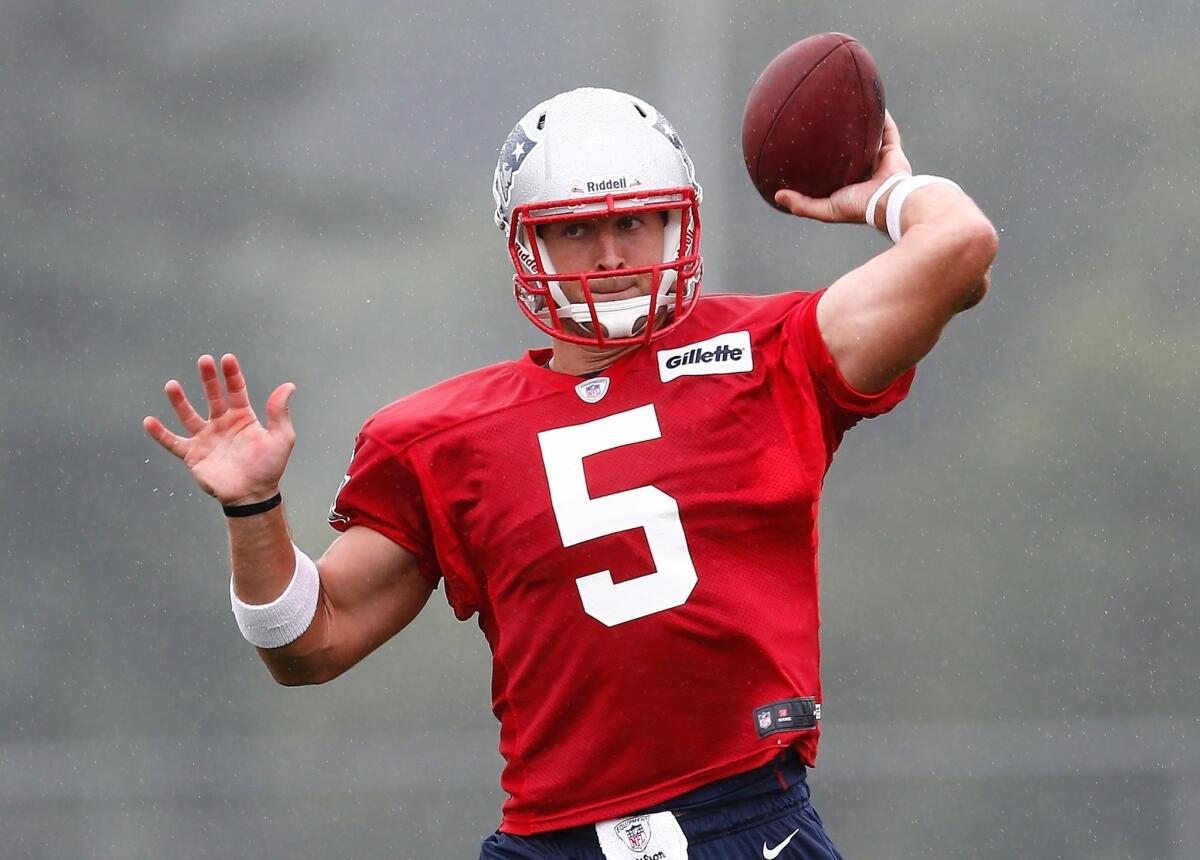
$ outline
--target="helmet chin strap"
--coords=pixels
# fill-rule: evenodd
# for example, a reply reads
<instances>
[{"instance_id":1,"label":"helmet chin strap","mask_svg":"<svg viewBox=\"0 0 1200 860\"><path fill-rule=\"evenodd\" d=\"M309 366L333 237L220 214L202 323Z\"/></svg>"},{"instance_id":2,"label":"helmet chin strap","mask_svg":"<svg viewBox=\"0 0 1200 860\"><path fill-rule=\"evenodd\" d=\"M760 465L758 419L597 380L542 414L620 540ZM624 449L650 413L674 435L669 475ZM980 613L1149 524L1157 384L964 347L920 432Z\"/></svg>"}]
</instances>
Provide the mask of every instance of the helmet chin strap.
<instances>
[{"instance_id":1,"label":"helmet chin strap","mask_svg":"<svg viewBox=\"0 0 1200 860\"><path fill-rule=\"evenodd\" d=\"M605 330L604 335L609 338L631 337L635 334L634 327L639 320L645 320L649 313L650 303L650 295L608 302L596 302L596 317ZM574 303L560 308L585 330L591 330L593 323L589 306L585 303Z\"/></svg>"}]
</instances>

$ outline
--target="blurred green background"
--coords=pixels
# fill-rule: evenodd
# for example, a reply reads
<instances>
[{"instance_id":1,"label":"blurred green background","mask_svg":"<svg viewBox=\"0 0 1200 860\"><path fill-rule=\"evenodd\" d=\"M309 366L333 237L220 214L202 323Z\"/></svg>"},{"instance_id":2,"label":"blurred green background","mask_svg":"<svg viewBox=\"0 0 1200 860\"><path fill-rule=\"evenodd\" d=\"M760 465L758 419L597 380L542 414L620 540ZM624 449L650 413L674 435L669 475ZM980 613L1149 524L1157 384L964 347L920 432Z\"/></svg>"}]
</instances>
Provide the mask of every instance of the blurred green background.
<instances>
[{"instance_id":1,"label":"blurred green background","mask_svg":"<svg viewBox=\"0 0 1200 860\"><path fill-rule=\"evenodd\" d=\"M224 531L219 510L140 430L142 415L166 413L161 384L174 375L194 392L197 355L237 351L258 404L278 381L294 380L298 443L284 487L297 542L317 555L335 535L323 522L360 423L380 405L441 379L540 344L512 303L509 264L491 217L491 174L499 143L528 107L562 89L593 83L636 92L662 109L682 134L703 183L707 291L815 290L887 246L871 231L798 222L764 207L746 178L740 155L740 108L761 67L795 39L827 29L853 33L875 54L914 169L957 178L994 220L1003 240L987 302L951 325L902 408L849 434L830 475L821 525L826 740L812 781L817 806L847 857L1195 858L1200 855L1200 641L1196 574L1200 491L1197 265L1200 10L1195 2L841 2L377 3L4 0L0 5L0 559L0 855L37 858L471 857L499 820L498 762L483 638L436 597L412 627L347 675L320 689L275 687L229 615Z\"/></svg>"}]
</instances>

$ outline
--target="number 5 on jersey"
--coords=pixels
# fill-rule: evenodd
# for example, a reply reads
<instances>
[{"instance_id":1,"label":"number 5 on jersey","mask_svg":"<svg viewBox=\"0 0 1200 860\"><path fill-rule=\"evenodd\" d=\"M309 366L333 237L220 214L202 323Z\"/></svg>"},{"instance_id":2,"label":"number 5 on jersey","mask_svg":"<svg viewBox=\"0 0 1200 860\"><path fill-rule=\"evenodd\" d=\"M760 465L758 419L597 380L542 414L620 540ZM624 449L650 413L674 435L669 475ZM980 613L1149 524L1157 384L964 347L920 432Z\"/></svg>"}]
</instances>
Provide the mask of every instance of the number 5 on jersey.
<instances>
[{"instance_id":1,"label":"number 5 on jersey","mask_svg":"<svg viewBox=\"0 0 1200 860\"><path fill-rule=\"evenodd\" d=\"M615 584L609 569L579 577L576 582L586 614L611 627L685 604L698 581L675 499L653 486L644 486L596 498L589 496L583 465L584 458L592 454L662 437L653 404L585 423L538 433L552 504L564 547L569 547L604 536L636 528L644 529L655 570L645 575Z\"/></svg>"}]
</instances>

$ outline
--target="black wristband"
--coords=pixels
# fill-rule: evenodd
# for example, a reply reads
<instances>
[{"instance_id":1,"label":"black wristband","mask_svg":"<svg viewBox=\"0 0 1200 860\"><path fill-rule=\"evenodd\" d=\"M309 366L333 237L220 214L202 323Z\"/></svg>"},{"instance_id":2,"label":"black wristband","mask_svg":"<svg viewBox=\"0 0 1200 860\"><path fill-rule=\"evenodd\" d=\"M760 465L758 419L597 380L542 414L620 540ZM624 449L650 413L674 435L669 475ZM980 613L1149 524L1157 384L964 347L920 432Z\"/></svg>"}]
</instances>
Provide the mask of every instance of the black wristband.
<instances>
[{"instance_id":1,"label":"black wristband","mask_svg":"<svg viewBox=\"0 0 1200 860\"><path fill-rule=\"evenodd\" d=\"M247 517L267 512L279 506L282 502L282 496L280 492L274 496L264 501L242 505L221 505L226 517L236 518Z\"/></svg>"}]
</instances>

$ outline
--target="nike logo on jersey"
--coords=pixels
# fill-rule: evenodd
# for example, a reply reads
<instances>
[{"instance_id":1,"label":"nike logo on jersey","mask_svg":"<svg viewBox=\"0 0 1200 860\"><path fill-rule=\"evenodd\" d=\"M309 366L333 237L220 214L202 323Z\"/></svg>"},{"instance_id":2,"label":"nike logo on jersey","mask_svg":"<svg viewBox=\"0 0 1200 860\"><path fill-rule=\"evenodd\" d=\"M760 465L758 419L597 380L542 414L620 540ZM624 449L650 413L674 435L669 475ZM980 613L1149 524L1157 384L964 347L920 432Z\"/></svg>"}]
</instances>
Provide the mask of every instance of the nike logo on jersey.
<instances>
[{"instance_id":1,"label":"nike logo on jersey","mask_svg":"<svg viewBox=\"0 0 1200 860\"><path fill-rule=\"evenodd\" d=\"M753 371L753 359L748 330L729 333L674 349L660 350L657 354L661 381L665 383L682 376L727 374Z\"/></svg>"},{"instance_id":2,"label":"nike logo on jersey","mask_svg":"<svg viewBox=\"0 0 1200 860\"><path fill-rule=\"evenodd\" d=\"M774 860L787 846L798 832L798 829L792 832L785 840L773 848L769 848L764 840L762 855L765 860Z\"/></svg>"}]
</instances>

